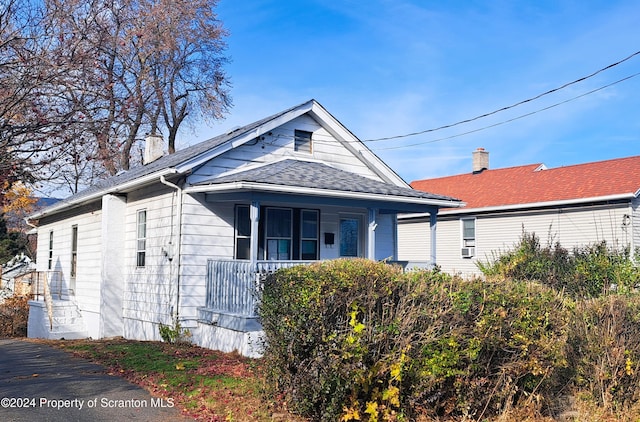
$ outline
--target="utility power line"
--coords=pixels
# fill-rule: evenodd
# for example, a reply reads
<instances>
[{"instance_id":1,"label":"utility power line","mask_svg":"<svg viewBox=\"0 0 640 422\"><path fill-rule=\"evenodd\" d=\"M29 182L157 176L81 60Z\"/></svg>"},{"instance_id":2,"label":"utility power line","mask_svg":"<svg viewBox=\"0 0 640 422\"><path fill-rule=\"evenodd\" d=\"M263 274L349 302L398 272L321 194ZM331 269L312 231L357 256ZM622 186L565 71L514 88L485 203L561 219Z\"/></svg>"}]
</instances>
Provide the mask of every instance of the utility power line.
<instances>
[{"instance_id":1,"label":"utility power line","mask_svg":"<svg viewBox=\"0 0 640 422\"><path fill-rule=\"evenodd\" d=\"M640 54L640 50L618 61L600 69L590 74L564 84L556 88L547 91L530 98L518 102L478 116L453 123L434 128L406 134L365 140L362 142L374 142L390 140L404 138L413 136L437 131L457 126L484 118L516 107L535 100L563 89L593 77L607 70L625 62ZM626 78L609 85L609 86L627 79ZM492 127L499 124L486 127ZM600 89L592 91L595 92ZM565 103L563 102L556 105ZM516 118L509 121L518 119ZM528 115L535 113L529 113ZM473 131L467 133L473 133Z\"/></svg>"},{"instance_id":2,"label":"utility power line","mask_svg":"<svg viewBox=\"0 0 640 422\"><path fill-rule=\"evenodd\" d=\"M371 148L377 151L398 149L417 146L452 139L498 126L518 120L556 107L578 99L602 90L635 77L640 75L640 71L624 78L574 97L568 99L551 105L516 117L507 120L483 127L468 131L445 137L431 140L397 146L378 148ZM395 139L400 137L386 138L389 139ZM402 137L411 136L411 135L402 136Z\"/></svg>"}]
</instances>

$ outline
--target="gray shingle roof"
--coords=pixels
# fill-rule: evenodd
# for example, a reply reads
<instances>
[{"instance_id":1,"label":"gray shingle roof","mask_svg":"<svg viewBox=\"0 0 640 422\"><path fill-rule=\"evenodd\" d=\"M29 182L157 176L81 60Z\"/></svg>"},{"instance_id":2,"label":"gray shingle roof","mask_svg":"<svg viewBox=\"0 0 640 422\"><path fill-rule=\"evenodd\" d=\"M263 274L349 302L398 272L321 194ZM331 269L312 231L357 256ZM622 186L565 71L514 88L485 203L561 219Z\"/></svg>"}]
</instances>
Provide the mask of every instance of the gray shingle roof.
<instances>
[{"instance_id":1,"label":"gray shingle roof","mask_svg":"<svg viewBox=\"0 0 640 422\"><path fill-rule=\"evenodd\" d=\"M247 172L244 177L252 178L255 182L321 189L328 189L349 192L390 195L413 198L445 200L456 200L449 197L427 193L372 180L317 163L303 163L288 159L289 162L277 163ZM231 141L238 136L249 132L315 101L311 100L252 123L162 157L148 164L136 167L104 180L86 189L32 215L31 218L38 218L45 214L58 211L99 198L106 193L117 191L124 186L138 186L137 181L143 184L142 178L169 174L181 166L188 165L203 155ZM219 184L245 173L239 173L228 178L222 178L206 182Z\"/></svg>"},{"instance_id":2,"label":"gray shingle roof","mask_svg":"<svg viewBox=\"0 0 640 422\"><path fill-rule=\"evenodd\" d=\"M291 159L287 159L249 170L211 179L198 183L197 186L214 185L227 183L244 182L257 183L271 185L288 186L359 193L396 196L403 197L457 201L457 199L445 196L428 193L398 186L378 181L320 163Z\"/></svg>"},{"instance_id":3,"label":"gray shingle roof","mask_svg":"<svg viewBox=\"0 0 640 422\"><path fill-rule=\"evenodd\" d=\"M160 171L173 168L213 149L229 141L239 134L248 132L305 104L303 103L239 128L230 131L226 133L177 151L174 154L166 155L148 164L135 167L129 170L101 181L71 196L64 199L54 206L59 207L64 206L64 203L77 202L83 199L126 183Z\"/></svg>"}]
</instances>

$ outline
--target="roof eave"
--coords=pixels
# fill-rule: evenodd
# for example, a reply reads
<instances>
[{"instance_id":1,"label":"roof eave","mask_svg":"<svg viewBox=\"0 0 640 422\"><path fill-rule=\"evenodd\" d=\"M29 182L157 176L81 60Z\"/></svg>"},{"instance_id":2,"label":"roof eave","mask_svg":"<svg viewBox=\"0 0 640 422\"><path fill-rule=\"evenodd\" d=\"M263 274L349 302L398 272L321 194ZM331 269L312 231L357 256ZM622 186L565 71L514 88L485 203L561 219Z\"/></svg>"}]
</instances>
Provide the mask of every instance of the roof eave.
<instances>
[{"instance_id":1,"label":"roof eave","mask_svg":"<svg viewBox=\"0 0 640 422\"><path fill-rule=\"evenodd\" d=\"M374 200L378 201L411 204L416 204L450 208L464 206L464 203L458 201L452 200L425 198L370 193L323 189L317 189L305 187L266 184L251 182L231 182L227 183L193 186L185 189L184 193L207 193L241 191L255 191L302 195L364 200Z\"/></svg>"},{"instance_id":2,"label":"roof eave","mask_svg":"<svg viewBox=\"0 0 640 422\"><path fill-rule=\"evenodd\" d=\"M580 198L565 200L561 200L521 204L515 204L495 206L458 209L447 209L439 211L439 215L469 214L480 213L508 211L513 211L527 209L531 209L555 207L559 207L565 205L577 205L598 202L614 201L618 200L631 199L638 197L638 192L634 193L630 193L584 198ZM406 219L422 217L424 215L416 214L406 214L398 217L401 219Z\"/></svg>"},{"instance_id":3,"label":"roof eave","mask_svg":"<svg viewBox=\"0 0 640 422\"><path fill-rule=\"evenodd\" d=\"M76 200L73 199L60 201L52 206L30 215L26 218L30 221L33 221L63 211L81 206L92 202L108 194L114 194L128 192L133 188L143 186L157 180L162 176L166 176L172 174L177 174L176 168L166 168L134 180L97 191L90 195L81 197Z\"/></svg>"}]
</instances>

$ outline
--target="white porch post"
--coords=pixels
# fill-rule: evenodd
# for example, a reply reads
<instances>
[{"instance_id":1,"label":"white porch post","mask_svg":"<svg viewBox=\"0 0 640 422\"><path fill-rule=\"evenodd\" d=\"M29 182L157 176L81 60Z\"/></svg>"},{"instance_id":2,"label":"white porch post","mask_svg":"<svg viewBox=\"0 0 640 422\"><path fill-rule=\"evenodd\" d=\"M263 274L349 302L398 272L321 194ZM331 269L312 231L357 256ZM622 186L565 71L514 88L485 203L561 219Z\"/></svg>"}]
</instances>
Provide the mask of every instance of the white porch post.
<instances>
[{"instance_id":1,"label":"white porch post","mask_svg":"<svg viewBox=\"0 0 640 422\"><path fill-rule=\"evenodd\" d=\"M436 238L437 216L437 208L429 212L430 220L430 262L431 266L436 266Z\"/></svg>"},{"instance_id":2,"label":"white porch post","mask_svg":"<svg viewBox=\"0 0 640 422\"><path fill-rule=\"evenodd\" d=\"M376 244L375 231L377 227L376 216L376 209L368 208L368 230L367 257L368 259L375 260L375 254Z\"/></svg>"},{"instance_id":3,"label":"white porch post","mask_svg":"<svg viewBox=\"0 0 640 422\"><path fill-rule=\"evenodd\" d=\"M255 263L257 261L258 247L258 236L260 213L260 205L259 201L252 201L250 209L251 232L250 255L250 260Z\"/></svg>"}]
</instances>

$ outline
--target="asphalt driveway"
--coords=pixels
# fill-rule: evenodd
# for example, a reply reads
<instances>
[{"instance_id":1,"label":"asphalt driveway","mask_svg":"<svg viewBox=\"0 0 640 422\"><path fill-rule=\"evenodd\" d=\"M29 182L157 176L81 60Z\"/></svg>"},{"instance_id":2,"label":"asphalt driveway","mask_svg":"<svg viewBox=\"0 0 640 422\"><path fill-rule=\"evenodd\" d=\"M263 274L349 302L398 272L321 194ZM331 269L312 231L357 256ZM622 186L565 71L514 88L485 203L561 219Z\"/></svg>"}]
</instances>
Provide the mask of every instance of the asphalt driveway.
<instances>
[{"instance_id":1,"label":"asphalt driveway","mask_svg":"<svg viewBox=\"0 0 640 422\"><path fill-rule=\"evenodd\" d=\"M169 422L194 420L181 415L179 410L173 406L173 400L153 397L145 390L118 377L107 375L104 368L46 345L18 339L0 339L0 421L130 421Z\"/></svg>"}]
</instances>

